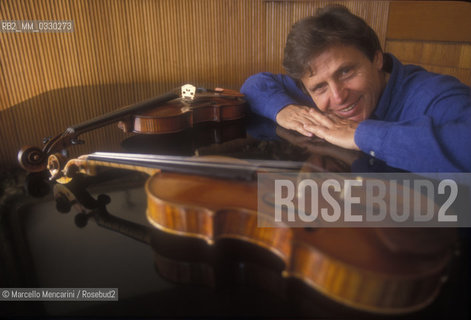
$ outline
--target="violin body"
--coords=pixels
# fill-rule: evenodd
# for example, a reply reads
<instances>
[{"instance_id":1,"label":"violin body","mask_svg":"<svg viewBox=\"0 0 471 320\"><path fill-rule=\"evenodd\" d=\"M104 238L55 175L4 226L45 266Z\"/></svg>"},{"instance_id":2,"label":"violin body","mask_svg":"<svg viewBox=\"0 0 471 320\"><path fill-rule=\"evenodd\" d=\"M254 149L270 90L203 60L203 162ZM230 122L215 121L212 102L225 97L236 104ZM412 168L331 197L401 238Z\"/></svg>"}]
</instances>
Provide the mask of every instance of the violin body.
<instances>
[{"instance_id":1,"label":"violin body","mask_svg":"<svg viewBox=\"0 0 471 320\"><path fill-rule=\"evenodd\" d=\"M330 299L347 306L364 311L385 314L399 314L412 312L423 308L431 303L439 292L452 252L442 247L424 254L417 254L391 250L382 240L390 231L371 228L322 228L310 230L303 228L289 228L285 226L262 228L257 226L261 213L270 207L257 207L257 182L231 181L206 177L161 172L154 175L147 181L146 190L148 195L147 218L152 225L161 230L172 234L203 239L210 245L223 238L239 239L265 249L279 256L284 263L283 276L296 278ZM449 244L455 233L449 230L442 234L432 229L429 234L434 241L440 242L447 238ZM420 229L408 229L401 237L409 235L413 241Z\"/></svg>"},{"instance_id":2,"label":"violin body","mask_svg":"<svg viewBox=\"0 0 471 320\"><path fill-rule=\"evenodd\" d=\"M245 116L246 102L238 96L232 96L222 97L215 94L211 96L202 97L191 103L186 102L180 99L173 100L152 110L146 112L133 115L126 120L120 121L118 125L124 132L132 132L142 134L155 134L176 133L192 127L196 124L207 122L220 122L240 119Z\"/></svg>"}]
</instances>

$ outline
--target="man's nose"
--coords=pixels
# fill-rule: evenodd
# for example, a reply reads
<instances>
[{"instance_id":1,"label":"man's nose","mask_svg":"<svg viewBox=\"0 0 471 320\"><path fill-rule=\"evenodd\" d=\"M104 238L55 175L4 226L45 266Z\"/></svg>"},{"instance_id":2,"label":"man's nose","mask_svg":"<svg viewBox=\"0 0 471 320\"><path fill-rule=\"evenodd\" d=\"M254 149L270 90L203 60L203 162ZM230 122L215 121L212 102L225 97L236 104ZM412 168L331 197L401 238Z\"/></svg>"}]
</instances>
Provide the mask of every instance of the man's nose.
<instances>
[{"instance_id":1,"label":"man's nose","mask_svg":"<svg viewBox=\"0 0 471 320\"><path fill-rule=\"evenodd\" d=\"M348 94L348 90L346 89L342 83L334 82L330 84L331 98L331 102L335 105L341 105L347 100Z\"/></svg>"}]
</instances>

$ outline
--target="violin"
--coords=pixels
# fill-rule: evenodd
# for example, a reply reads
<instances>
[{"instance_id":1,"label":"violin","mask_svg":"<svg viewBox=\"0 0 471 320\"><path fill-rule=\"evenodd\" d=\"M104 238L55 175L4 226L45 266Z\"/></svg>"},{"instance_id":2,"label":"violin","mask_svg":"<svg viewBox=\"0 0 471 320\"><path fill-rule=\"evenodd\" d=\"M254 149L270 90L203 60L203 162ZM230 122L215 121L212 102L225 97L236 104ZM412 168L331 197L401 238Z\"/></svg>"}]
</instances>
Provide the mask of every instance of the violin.
<instances>
[{"instance_id":1,"label":"violin","mask_svg":"<svg viewBox=\"0 0 471 320\"><path fill-rule=\"evenodd\" d=\"M81 174L93 175L101 168L118 168L143 172L150 174L145 186L147 198L147 218L151 225L164 232L183 237L202 239L210 246L224 238L236 239L269 251L280 258L284 265L282 272L283 277L295 278L333 301L358 310L382 314L402 314L416 311L430 304L437 295L446 277L446 270L452 256L452 244L456 237L452 229L412 229L404 230L372 228L290 228L280 223L277 227L258 227L258 220L275 209L267 202L257 203L258 187L255 178L257 172L278 170L282 172L299 170L299 163L288 162L258 161L250 163L228 162L217 159L211 159L105 153L95 153L69 160L63 170L59 170L53 156L48 165L52 175L59 183L67 183ZM425 244L436 244L424 252L409 249ZM395 239L402 239L395 247ZM258 195L264 198L271 195Z\"/></svg>"},{"instance_id":2,"label":"violin","mask_svg":"<svg viewBox=\"0 0 471 320\"><path fill-rule=\"evenodd\" d=\"M161 96L156 97L122 108L70 127L60 134L52 138L43 139L44 146L40 148L33 146L25 146L18 152L18 161L21 167L30 172L39 172L46 169L48 156L53 154L62 153L70 146L84 143L78 136L84 133L118 121L119 127L125 132L132 132L142 134L162 134L182 131L202 122L219 122L244 118L246 105L243 95L236 91L221 88L211 89L196 88L192 85L187 84Z\"/></svg>"},{"instance_id":3,"label":"violin","mask_svg":"<svg viewBox=\"0 0 471 320\"><path fill-rule=\"evenodd\" d=\"M154 109L145 112L134 114L126 119L119 122L118 126L125 132L132 132L142 134L162 134L179 132L192 127L197 124L205 122L218 122L242 119L245 115L246 102L242 99L243 95L235 91L224 89L217 89L213 91L206 90L206 94L201 93L190 103L181 99L176 99L168 102Z\"/></svg>"}]
</instances>

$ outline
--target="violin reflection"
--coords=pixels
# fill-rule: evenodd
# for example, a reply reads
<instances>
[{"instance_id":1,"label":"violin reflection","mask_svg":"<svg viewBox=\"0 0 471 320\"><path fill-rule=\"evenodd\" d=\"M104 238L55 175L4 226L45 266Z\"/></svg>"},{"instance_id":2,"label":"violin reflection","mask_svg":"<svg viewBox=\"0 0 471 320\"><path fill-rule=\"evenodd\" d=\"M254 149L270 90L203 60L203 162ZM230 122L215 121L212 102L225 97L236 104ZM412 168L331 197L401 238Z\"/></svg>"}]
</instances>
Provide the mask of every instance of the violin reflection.
<instances>
[{"instance_id":1,"label":"violin reflection","mask_svg":"<svg viewBox=\"0 0 471 320\"><path fill-rule=\"evenodd\" d=\"M155 135L134 135L125 139L121 142L122 149L127 152L151 154L164 154L186 156L198 154L198 150L206 146L211 145L225 144L232 140L246 138L245 125L244 119L224 122L224 124L212 123L201 124L190 129L175 133Z\"/></svg>"}]
</instances>

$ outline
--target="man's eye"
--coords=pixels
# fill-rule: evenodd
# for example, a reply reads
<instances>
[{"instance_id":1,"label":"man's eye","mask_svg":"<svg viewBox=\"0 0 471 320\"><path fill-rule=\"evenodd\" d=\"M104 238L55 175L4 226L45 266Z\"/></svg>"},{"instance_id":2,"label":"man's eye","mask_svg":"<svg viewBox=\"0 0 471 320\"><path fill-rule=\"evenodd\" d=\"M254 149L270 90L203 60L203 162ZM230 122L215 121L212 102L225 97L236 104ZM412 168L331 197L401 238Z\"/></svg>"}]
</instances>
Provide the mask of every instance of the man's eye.
<instances>
[{"instance_id":1,"label":"man's eye","mask_svg":"<svg viewBox=\"0 0 471 320\"><path fill-rule=\"evenodd\" d=\"M353 68L345 68L341 70L341 74L340 72L342 78L346 78L352 75L353 73Z\"/></svg>"},{"instance_id":2,"label":"man's eye","mask_svg":"<svg viewBox=\"0 0 471 320\"><path fill-rule=\"evenodd\" d=\"M312 89L311 92L314 94L319 94L323 92L323 90L324 92L327 86L324 84L320 85L319 85Z\"/></svg>"}]
</instances>

